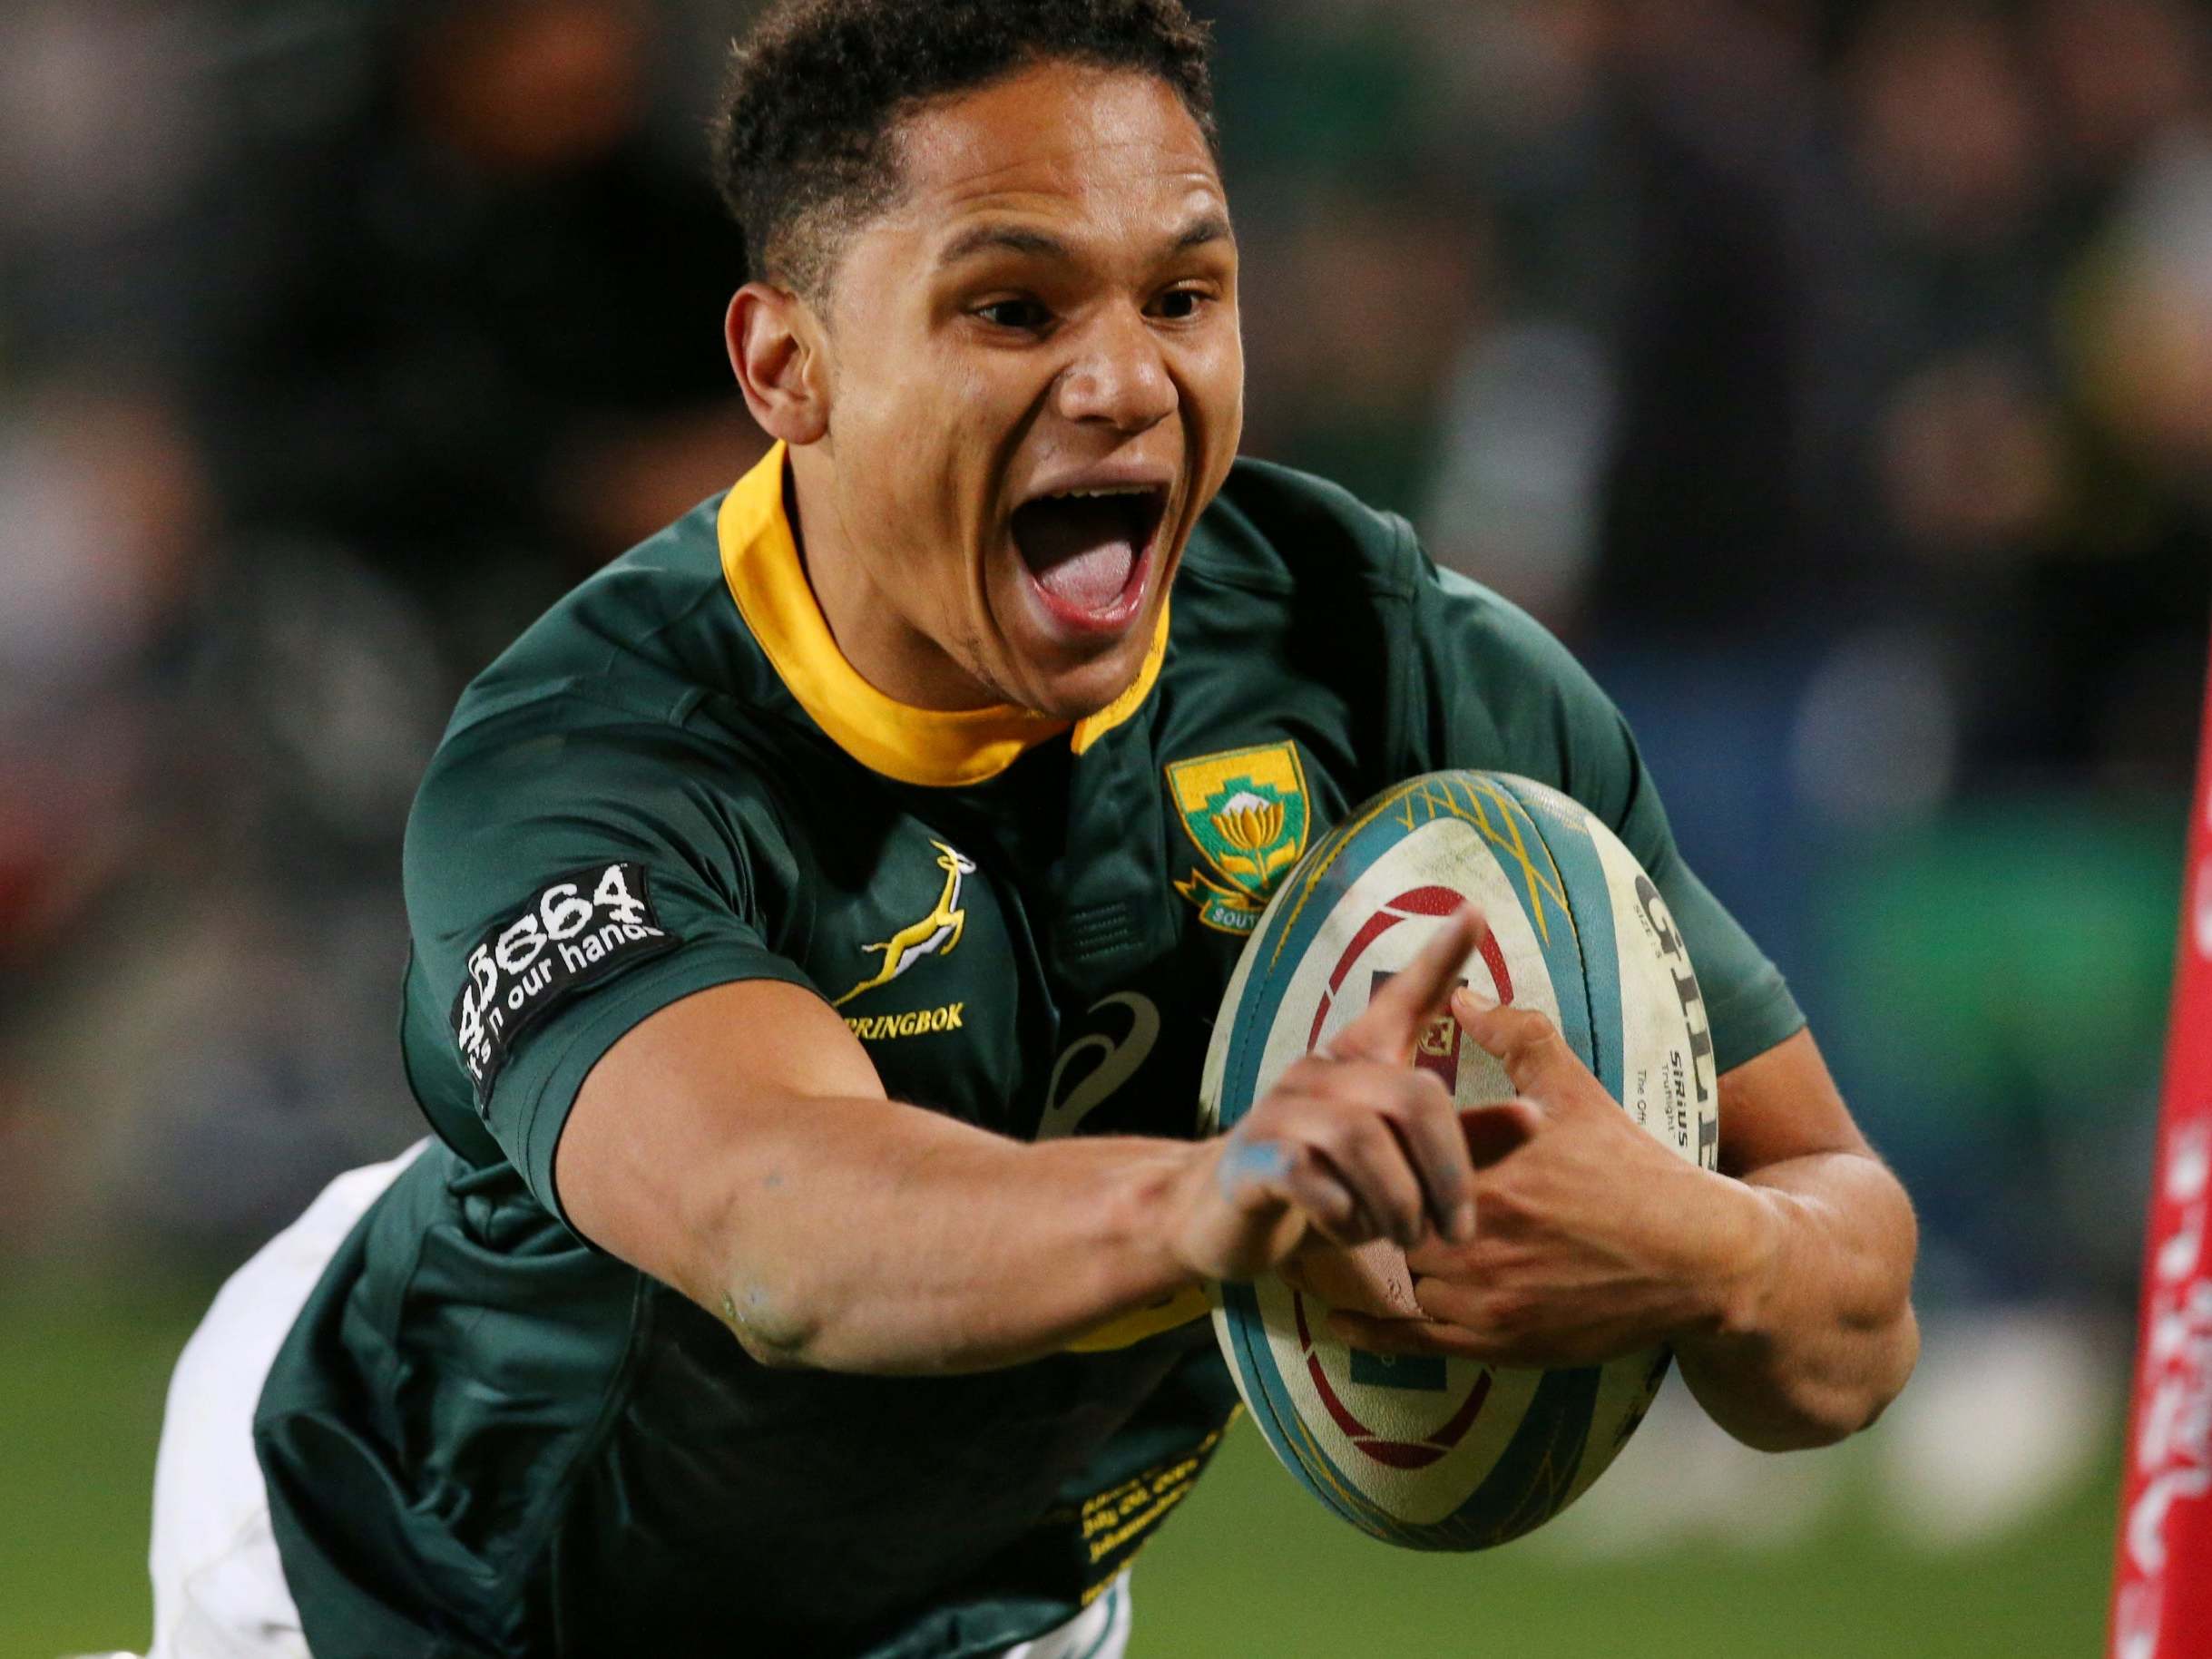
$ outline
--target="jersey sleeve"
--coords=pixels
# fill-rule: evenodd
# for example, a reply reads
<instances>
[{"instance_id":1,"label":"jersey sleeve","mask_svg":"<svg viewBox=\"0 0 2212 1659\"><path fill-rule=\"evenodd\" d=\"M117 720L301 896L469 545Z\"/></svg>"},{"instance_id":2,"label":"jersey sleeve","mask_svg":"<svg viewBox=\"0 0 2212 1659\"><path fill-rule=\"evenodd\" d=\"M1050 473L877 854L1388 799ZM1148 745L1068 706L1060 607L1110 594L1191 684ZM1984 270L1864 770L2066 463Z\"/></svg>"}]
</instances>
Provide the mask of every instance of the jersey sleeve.
<instances>
[{"instance_id":1,"label":"jersey sleeve","mask_svg":"<svg viewBox=\"0 0 2212 1659\"><path fill-rule=\"evenodd\" d=\"M469 1104L540 1201L563 1220L552 1174L559 1137L585 1076L615 1041L654 1012L691 993L727 982L773 978L814 989L803 971L776 949L778 896L791 889L790 854L769 801L731 783L729 758L671 727L645 723L578 731L482 730L463 734L442 749L420 791L408 826L404 873L415 959L410 1020L441 1030L429 1087Z\"/></svg>"},{"instance_id":2,"label":"jersey sleeve","mask_svg":"<svg viewBox=\"0 0 2212 1659\"><path fill-rule=\"evenodd\" d=\"M1680 926L1706 999L1718 1069L1723 1072L1761 1054L1806 1025L1805 1018L1779 971L1688 866L1676 844L1660 797L1622 714L1562 644L1526 613L1471 581L1438 567L1413 547L1414 571L1400 696L1405 774L1464 766L1514 772L1561 789L1607 822L1649 873Z\"/></svg>"}]
</instances>

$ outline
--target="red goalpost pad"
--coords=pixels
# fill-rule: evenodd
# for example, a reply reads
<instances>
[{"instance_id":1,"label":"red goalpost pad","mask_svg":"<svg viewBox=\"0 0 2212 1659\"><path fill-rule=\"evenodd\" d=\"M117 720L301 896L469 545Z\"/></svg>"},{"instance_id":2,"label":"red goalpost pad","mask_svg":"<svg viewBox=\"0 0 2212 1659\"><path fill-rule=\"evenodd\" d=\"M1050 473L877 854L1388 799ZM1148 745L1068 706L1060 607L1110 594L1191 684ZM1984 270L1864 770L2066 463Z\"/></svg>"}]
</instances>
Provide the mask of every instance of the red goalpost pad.
<instances>
[{"instance_id":1,"label":"red goalpost pad","mask_svg":"<svg viewBox=\"0 0 2212 1659\"><path fill-rule=\"evenodd\" d=\"M2212 685L2208 684L2184 878L2179 945L2148 1222L2128 1459L2119 1519L2109 1659L2212 1659Z\"/></svg>"}]
</instances>

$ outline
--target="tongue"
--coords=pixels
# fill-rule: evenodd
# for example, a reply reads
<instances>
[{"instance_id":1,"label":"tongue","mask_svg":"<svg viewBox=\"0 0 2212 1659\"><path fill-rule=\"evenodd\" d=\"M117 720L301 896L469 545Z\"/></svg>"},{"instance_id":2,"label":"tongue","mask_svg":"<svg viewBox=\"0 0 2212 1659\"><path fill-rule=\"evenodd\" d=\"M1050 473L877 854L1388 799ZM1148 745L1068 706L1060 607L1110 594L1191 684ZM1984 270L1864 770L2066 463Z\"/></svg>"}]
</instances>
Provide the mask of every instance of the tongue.
<instances>
[{"instance_id":1,"label":"tongue","mask_svg":"<svg viewBox=\"0 0 2212 1659\"><path fill-rule=\"evenodd\" d=\"M1135 551L1125 535L1120 540L1077 553L1037 571L1037 581L1052 596L1071 607L1091 611L1106 611L1122 596L1135 561Z\"/></svg>"},{"instance_id":2,"label":"tongue","mask_svg":"<svg viewBox=\"0 0 2212 1659\"><path fill-rule=\"evenodd\" d=\"M1070 608L1093 611L1107 610L1123 595L1137 558L1126 509L1108 500L1037 503L1025 512L1020 542L1023 552L1040 585L1053 598Z\"/></svg>"}]
</instances>

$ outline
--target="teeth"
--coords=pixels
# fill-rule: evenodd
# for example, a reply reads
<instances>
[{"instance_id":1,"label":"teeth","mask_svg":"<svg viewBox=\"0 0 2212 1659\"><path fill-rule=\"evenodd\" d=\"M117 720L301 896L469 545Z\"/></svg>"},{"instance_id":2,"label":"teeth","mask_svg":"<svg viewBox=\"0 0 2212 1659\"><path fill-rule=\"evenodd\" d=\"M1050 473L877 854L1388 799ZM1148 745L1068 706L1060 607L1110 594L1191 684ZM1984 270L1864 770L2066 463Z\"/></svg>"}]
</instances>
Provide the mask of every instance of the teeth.
<instances>
[{"instance_id":1,"label":"teeth","mask_svg":"<svg viewBox=\"0 0 2212 1659\"><path fill-rule=\"evenodd\" d=\"M1053 499L1091 499L1143 495L1148 496L1155 493L1150 485L1133 484L1123 486L1111 486L1078 489L1057 493Z\"/></svg>"}]
</instances>

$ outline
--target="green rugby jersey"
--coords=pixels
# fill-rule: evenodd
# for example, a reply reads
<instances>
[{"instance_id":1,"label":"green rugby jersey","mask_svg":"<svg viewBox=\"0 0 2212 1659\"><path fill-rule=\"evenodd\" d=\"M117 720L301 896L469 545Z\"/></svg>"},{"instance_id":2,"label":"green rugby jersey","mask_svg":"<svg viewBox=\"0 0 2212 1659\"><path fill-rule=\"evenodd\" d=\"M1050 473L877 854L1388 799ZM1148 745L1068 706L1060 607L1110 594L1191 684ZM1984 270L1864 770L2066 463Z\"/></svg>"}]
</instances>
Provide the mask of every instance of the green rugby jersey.
<instances>
[{"instance_id":1,"label":"green rugby jersey","mask_svg":"<svg viewBox=\"0 0 2212 1659\"><path fill-rule=\"evenodd\" d=\"M597 1058L656 1009L714 984L766 976L811 987L842 1011L895 1098L1020 1138L1107 1132L1189 1137L1212 1015L1271 883L1346 810L1394 780L1449 765L1510 770L1564 788L1610 822L1662 888L1699 965L1720 1069L1761 1053L1802 1023L1782 980L1684 865L1620 717L1559 644L1516 610L1426 561L1407 527L1315 479L1245 461L1200 521L1140 681L1108 711L1073 727L1022 711L922 712L876 693L841 658L812 599L784 510L781 449L733 489L588 581L524 636L465 695L420 791L405 861L413 940L401 1033L410 1081L439 1139L356 1227L290 1332L259 1401L255 1433L287 1576L318 1659L447 1655L854 1654L896 1659L986 1654L1066 1620L1102 1589L1191 1486L1236 1400L1195 1293L1123 1319L1062 1355L978 1376L879 1378L759 1368L712 1316L579 1240L563 1223L551 1170L565 1114Z\"/></svg>"}]
</instances>

